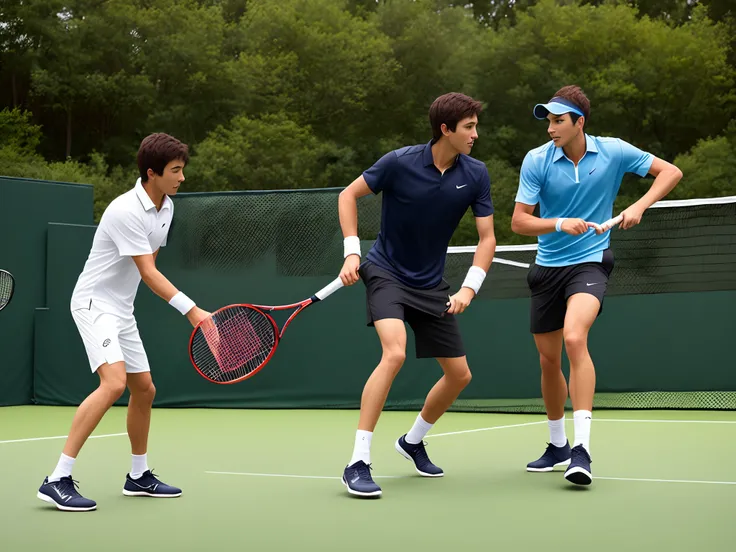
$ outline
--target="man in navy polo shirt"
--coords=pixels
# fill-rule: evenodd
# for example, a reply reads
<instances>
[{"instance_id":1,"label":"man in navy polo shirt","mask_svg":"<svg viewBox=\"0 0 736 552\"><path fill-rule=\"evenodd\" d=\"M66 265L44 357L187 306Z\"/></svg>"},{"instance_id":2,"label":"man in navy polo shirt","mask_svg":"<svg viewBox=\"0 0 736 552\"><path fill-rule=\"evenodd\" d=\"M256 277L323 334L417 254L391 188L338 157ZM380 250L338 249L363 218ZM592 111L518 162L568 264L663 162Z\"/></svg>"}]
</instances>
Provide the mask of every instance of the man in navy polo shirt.
<instances>
[{"instance_id":1,"label":"man in navy polo shirt","mask_svg":"<svg viewBox=\"0 0 736 552\"><path fill-rule=\"evenodd\" d=\"M639 223L645 210L669 193L683 176L678 168L619 139L588 136L584 131L590 112L590 102L578 86L565 86L548 103L535 105L534 116L541 120L547 119L550 141L528 153L523 161L511 230L521 235L538 236L537 259L527 275L531 293L531 330L539 353L542 372L542 391L548 418L550 441L544 455L527 465L528 472L545 472L566 464L565 478L574 484L589 485L592 481L589 439L595 383L595 369L587 347L588 332L601 311L608 280L613 268L613 254L609 247L610 234L599 225L611 218L615 199L625 172L634 173L642 177L651 174L656 178L647 193L620 214L624 217L619 227L625 230ZM566 437L564 408L568 393L567 383L561 370L561 356L563 340L570 363L570 393L574 414L574 443L572 449ZM538 203L540 217L533 214Z\"/></svg>"},{"instance_id":2,"label":"man in navy polo shirt","mask_svg":"<svg viewBox=\"0 0 736 552\"><path fill-rule=\"evenodd\" d=\"M417 358L436 358L445 374L428 394L423 408L409 432L398 439L395 445L398 452L413 462L418 473L426 477L442 477L444 472L429 460L423 442L424 436L468 384L471 376L455 315L463 312L478 291L491 264L496 245L489 175L485 164L468 156L477 137L477 123L482 104L463 94L450 93L436 99L428 112L434 138L427 144L406 147L387 153L339 195L339 217L345 241L345 261L340 276L345 285L351 285L362 278L366 287L368 326L375 326L382 348L382 358L364 387L353 455L344 472L342 480L350 494L365 497L380 496L382 492L370 474L370 446L373 432L394 379L404 362L407 336L404 322L408 323L415 335ZM470 269L460 290L452 296L443 276L447 246L468 206L472 208L480 240ZM357 198L370 194L383 193L380 232L364 263L360 264L360 242L358 236Z\"/></svg>"}]
</instances>

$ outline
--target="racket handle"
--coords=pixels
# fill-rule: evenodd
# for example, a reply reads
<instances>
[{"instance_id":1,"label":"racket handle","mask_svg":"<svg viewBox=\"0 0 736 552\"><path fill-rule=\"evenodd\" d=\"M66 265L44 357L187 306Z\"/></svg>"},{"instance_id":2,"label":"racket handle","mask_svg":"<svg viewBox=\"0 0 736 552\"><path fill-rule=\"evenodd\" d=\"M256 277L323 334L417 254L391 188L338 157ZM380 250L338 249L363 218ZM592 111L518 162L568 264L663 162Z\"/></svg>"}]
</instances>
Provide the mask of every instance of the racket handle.
<instances>
[{"instance_id":1,"label":"racket handle","mask_svg":"<svg viewBox=\"0 0 736 552\"><path fill-rule=\"evenodd\" d=\"M608 220L600 225L602 230L605 231L609 230L614 226L620 223L623 219L622 215L618 215L618 216Z\"/></svg>"},{"instance_id":2,"label":"racket handle","mask_svg":"<svg viewBox=\"0 0 736 552\"><path fill-rule=\"evenodd\" d=\"M318 301L324 299L330 295L344 286L342 280L338 277L333 281L329 284L320 290L314 295L313 299Z\"/></svg>"}]
</instances>

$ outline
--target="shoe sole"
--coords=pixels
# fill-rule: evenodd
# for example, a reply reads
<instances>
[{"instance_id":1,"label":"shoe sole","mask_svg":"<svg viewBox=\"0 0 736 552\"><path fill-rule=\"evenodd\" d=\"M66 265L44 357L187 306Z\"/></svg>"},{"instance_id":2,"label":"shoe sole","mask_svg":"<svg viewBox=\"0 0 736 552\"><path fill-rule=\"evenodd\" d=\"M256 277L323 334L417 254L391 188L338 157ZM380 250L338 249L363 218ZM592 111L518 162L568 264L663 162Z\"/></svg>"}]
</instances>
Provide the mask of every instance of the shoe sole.
<instances>
[{"instance_id":1,"label":"shoe sole","mask_svg":"<svg viewBox=\"0 0 736 552\"><path fill-rule=\"evenodd\" d=\"M97 506L95 506L85 508L64 506L58 503L52 498L38 491L37 497L45 502L52 504L58 509L62 511L83 512L96 510Z\"/></svg>"},{"instance_id":2,"label":"shoe sole","mask_svg":"<svg viewBox=\"0 0 736 552\"><path fill-rule=\"evenodd\" d=\"M444 472L437 474L432 474L424 472L418 469L413 459L400 445L398 439L395 443L395 447L397 451L405 458L413 463L416 471L420 475L424 477L436 478L444 476Z\"/></svg>"},{"instance_id":3,"label":"shoe sole","mask_svg":"<svg viewBox=\"0 0 736 552\"><path fill-rule=\"evenodd\" d=\"M592 474L587 470L581 467L574 467L565 472L564 478L574 484L586 486L592 484Z\"/></svg>"},{"instance_id":4,"label":"shoe sole","mask_svg":"<svg viewBox=\"0 0 736 552\"><path fill-rule=\"evenodd\" d=\"M161 493L156 494L143 491L129 491L123 488L123 495L128 496L143 496L155 498L173 498L180 497L182 493L172 494L159 494Z\"/></svg>"},{"instance_id":5,"label":"shoe sole","mask_svg":"<svg viewBox=\"0 0 736 552\"><path fill-rule=\"evenodd\" d=\"M358 491L351 489L344 477L340 479L342 483L346 488L349 494L356 496L363 497L378 497L382 495L382 490L374 491L369 493Z\"/></svg>"},{"instance_id":6,"label":"shoe sole","mask_svg":"<svg viewBox=\"0 0 736 552\"><path fill-rule=\"evenodd\" d=\"M563 467L568 466L571 462L570 459L554 464L555 465L551 467L539 468L534 468L527 466L526 471L531 472L549 472L553 471L556 467Z\"/></svg>"}]
</instances>

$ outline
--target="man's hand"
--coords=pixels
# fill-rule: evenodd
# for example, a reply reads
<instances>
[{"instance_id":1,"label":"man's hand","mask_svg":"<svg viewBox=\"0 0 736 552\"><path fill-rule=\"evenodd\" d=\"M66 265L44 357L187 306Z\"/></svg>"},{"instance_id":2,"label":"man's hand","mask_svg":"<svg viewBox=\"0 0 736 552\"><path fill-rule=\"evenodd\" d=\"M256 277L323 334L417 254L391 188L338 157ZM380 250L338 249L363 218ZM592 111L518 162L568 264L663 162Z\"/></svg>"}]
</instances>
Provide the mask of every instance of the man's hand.
<instances>
[{"instance_id":1,"label":"man's hand","mask_svg":"<svg viewBox=\"0 0 736 552\"><path fill-rule=\"evenodd\" d=\"M186 314L187 318L194 328L203 320L209 317L210 313L199 308L195 306Z\"/></svg>"},{"instance_id":2,"label":"man's hand","mask_svg":"<svg viewBox=\"0 0 736 552\"><path fill-rule=\"evenodd\" d=\"M357 282L359 278L358 270L360 265L360 256L353 254L348 256L345 260L339 276L345 286L350 286Z\"/></svg>"},{"instance_id":3,"label":"man's hand","mask_svg":"<svg viewBox=\"0 0 736 552\"><path fill-rule=\"evenodd\" d=\"M564 220L561 226L562 231L571 235L578 235L586 233L589 230L590 224L584 220L579 218L569 218Z\"/></svg>"},{"instance_id":4,"label":"man's hand","mask_svg":"<svg viewBox=\"0 0 736 552\"><path fill-rule=\"evenodd\" d=\"M623 218L619 226L621 229L625 230L637 225L640 223L645 210L639 207L635 204L625 209L621 214Z\"/></svg>"},{"instance_id":5,"label":"man's hand","mask_svg":"<svg viewBox=\"0 0 736 552\"><path fill-rule=\"evenodd\" d=\"M450 297L447 304L450 308L446 311L450 314L460 314L466 309L476 294L472 289L463 287L455 294Z\"/></svg>"}]
</instances>

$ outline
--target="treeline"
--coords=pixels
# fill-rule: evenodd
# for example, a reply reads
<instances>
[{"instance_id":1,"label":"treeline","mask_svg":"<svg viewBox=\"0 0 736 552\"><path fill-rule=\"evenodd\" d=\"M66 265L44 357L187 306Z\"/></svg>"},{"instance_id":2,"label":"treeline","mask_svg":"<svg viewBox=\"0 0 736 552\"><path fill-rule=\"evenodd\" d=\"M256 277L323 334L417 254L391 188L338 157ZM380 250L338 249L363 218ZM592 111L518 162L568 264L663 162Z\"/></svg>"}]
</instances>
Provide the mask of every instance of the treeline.
<instances>
[{"instance_id":1,"label":"treeline","mask_svg":"<svg viewBox=\"0 0 736 552\"><path fill-rule=\"evenodd\" d=\"M685 176L671 199L736 194L736 95L733 45L736 29L729 1L642 0L638 2L527 0L464 3L430 0L9 0L0 7L0 124L0 175L94 183L97 217L112 198L129 188L136 178L135 155L141 137L156 131L170 132L190 145L192 156L186 175L185 191L268 189L345 186L389 149L430 140L427 111L432 99L447 91L462 91L485 102L473 155L487 164L491 175L500 243L519 243L509 224L522 156L546 140L545 125L532 118L531 106L547 99L563 84L581 85L593 103L588 133L617 136L681 166ZM651 181L634 178L626 180L618 202L623 205L642 193ZM472 219L467 217L453 242L471 244L476 240Z\"/></svg>"}]
</instances>

